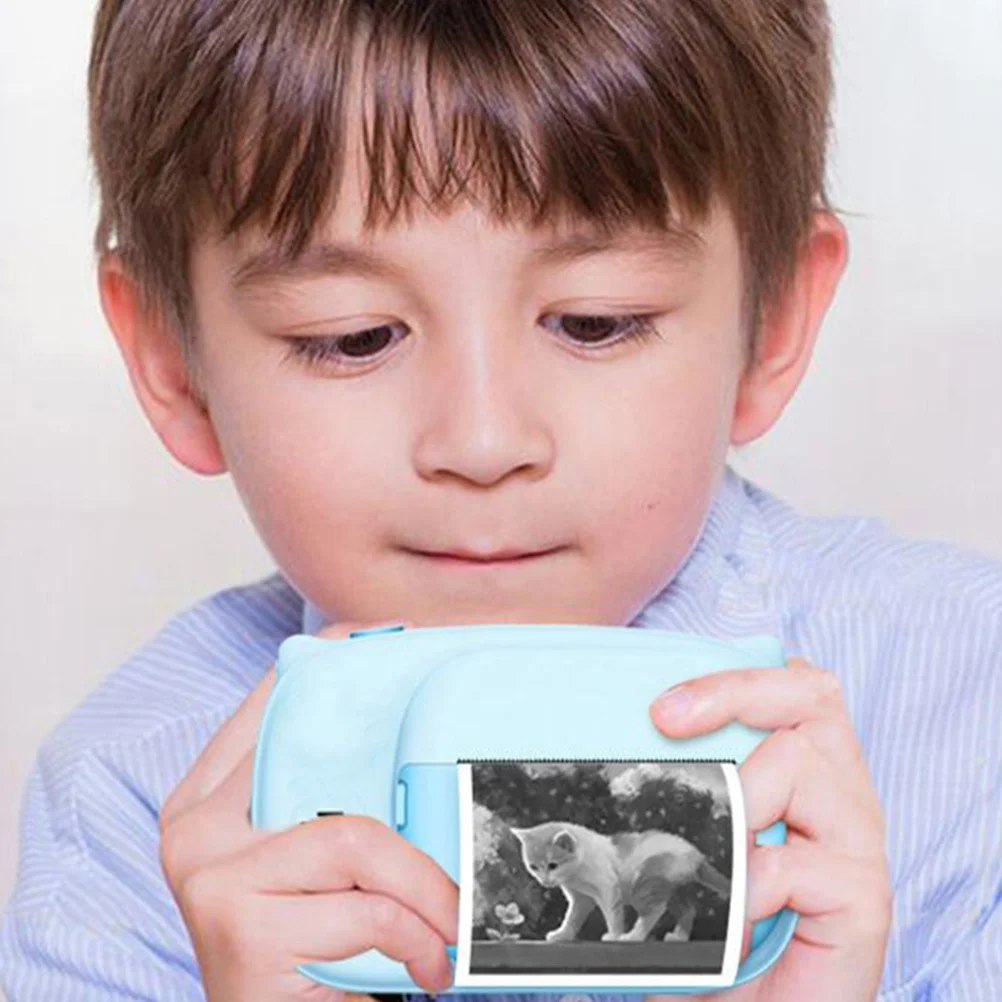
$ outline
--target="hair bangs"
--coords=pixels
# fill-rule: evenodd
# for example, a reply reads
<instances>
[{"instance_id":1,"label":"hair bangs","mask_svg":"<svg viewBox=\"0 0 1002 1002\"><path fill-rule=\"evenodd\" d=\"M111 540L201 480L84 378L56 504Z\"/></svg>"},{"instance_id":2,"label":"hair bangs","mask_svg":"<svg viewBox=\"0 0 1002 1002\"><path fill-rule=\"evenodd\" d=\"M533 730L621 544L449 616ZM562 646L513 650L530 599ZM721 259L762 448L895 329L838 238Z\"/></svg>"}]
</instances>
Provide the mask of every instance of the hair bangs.
<instances>
[{"instance_id":1,"label":"hair bangs","mask_svg":"<svg viewBox=\"0 0 1002 1002\"><path fill-rule=\"evenodd\" d=\"M263 229L267 243L284 258L296 257L315 239L349 186L366 231L419 208L442 214L462 196L480 205L495 222L537 225L588 222L596 229L690 230L707 218L717 197L733 216L742 254L742 296L751 349L763 314L790 285L816 210L830 208L824 184L832 91L831 30L826 0L393 0L129 0L99 0L88 74L89 138L101 198L94 248L102 255L116 242L145 306L162 311L190 360L197 326L189 271L192 251L206 233Z\"/></svg>"},{"instance_id":2,"label":"hair bangs","mask_svg":"<svg viewBox=\"0 0 1002 1002\"><path fill-rule=\"evenodd\" d=\"M521 4L517 16L490 0L445 0L439 3L344 3L334 18L325 4L297 4L299 17L274 16L243 58L256 72L245 82L235 59L224 105L242 112L217 130L203 177L211 178L205 204L214 207L225 236L256 226L294 257L311 242L336 206L349 170L360 170L365 231L388 225L420 208L446 214L461 197L469 198L500 224L517 222L536 227L562 220L581 220L608 233L622 227L683 228L705 217L714 185L712 167L721 144L707 127L707 109L699 109L693 82L689 101L679 100L679 81L673 81L674 106L659 105L656 79L637 81L637 52L631 53L628 66L613 58L595 61L595 50L614 52L623 47L609 18L597 15L583 22L580 8L557 4ZM337 36L348 33L352 46L337 45Z\"/></svg>"}]
</instances>

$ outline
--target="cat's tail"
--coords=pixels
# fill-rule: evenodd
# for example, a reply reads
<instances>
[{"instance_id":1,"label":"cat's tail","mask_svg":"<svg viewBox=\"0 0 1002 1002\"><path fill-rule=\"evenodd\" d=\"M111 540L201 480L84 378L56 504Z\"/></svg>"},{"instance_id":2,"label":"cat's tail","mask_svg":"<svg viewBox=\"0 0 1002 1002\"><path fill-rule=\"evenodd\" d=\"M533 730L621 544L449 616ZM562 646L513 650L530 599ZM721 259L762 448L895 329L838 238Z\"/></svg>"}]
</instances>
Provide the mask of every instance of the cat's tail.
<instances>
[{"instance_id":1,"label":"cat's tail","mask_svg":"<svg viewBox=\"0 0 1002 1002\"><path fill-rule=\"evenodd\" d=\"M700 884L709 888L723 898L730 898L730 881L704 859L696 869L695 878Z\"/></svg>"}]
</instances>

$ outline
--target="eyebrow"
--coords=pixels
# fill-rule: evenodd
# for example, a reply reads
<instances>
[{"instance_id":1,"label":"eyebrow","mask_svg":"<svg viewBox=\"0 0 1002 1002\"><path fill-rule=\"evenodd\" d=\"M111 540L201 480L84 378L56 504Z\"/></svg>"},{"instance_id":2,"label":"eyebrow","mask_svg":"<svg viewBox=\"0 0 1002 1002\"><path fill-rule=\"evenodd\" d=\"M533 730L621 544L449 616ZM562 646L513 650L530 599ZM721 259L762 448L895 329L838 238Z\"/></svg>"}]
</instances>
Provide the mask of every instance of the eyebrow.
<instances>
[{"instance_id":1,"label":"eyebrow","mask_svg":"<svg viewBox=\"0 0 1002 1002\"><path fill-rule=\"evenodd\" d=\"M352 275L377 279L402 281L407 273L404 267L374 252L355 244L325 241L311 245L297 257L285 254L277 246L268 246L249 255L234 268L230 276L232 286L239 292L260 285L329 275ZM675 228L665 231L646 231L609 237L589 232L575 233L532 250L528 256L531 268L567 264L599 253L616 252L639 253L673 266L693 264L701 259L706 249L704 239L694 230Z\"/></svg>"}]
</instances>

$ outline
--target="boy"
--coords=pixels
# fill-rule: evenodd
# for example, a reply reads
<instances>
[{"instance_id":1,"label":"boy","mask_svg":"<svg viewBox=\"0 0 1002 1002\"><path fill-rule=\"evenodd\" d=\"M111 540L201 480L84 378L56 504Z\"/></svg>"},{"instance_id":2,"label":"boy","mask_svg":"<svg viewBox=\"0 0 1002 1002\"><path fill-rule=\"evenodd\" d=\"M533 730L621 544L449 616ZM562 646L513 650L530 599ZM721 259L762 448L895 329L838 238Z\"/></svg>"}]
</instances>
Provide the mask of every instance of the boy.
<instances>
[{"instance_id":1,"label":"boy","mask_svg":"<svg viewBox=\"0 0 1002 1002\"><path fill-rule=\"evenodd\" d=\"M999 703L1002 660L1002 565L949 544L898 539L876 519L802 516L726 466L726 451L765 434L797 389L846 261L846 236L823 191L831 80L829 26L823 0L531 0L450 2L103 0L98 10L90 77L92 149L102 190L100 296L141 406L171 454L198 474L230 472L279 572L196 603L175 618L47 738L24 796L19 880L0 931L0 972L10 999L339 999L296 973L295 964L378 948L400 960L429 993L449 985L443 944L456 941L456 888L434 863L384 826L360 817L323 818L282 833L252 832L246 816L254 739L278 643L297 631L333 636L375 623L580 622L678 630L727 638L770 632L793 652L787 672L722 673L687 686L688 718L658 700L648 712L667 734L698 734L735 718L775 730L740 770L752 832L783 817L792 832L788 846L750 852L748 923L788 905L801 913L795 939L773 969L725 997L742 1001L1002 998Z\"/></svg>"}]
</instances>

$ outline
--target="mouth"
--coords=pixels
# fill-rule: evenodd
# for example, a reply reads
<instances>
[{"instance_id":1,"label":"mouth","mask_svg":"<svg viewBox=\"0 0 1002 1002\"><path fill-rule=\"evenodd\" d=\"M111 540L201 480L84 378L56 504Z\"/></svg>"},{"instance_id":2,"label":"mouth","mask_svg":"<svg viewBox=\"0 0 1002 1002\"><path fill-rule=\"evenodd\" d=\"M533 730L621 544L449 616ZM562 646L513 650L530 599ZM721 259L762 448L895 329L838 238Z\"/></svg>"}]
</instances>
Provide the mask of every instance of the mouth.
<instances>
[{"instance_id":1,"label":"mouth","mask_svg":"<svg viewBox=\"0 0 1002 1002\"><path fill-rule=\"evenodd\" d=\"M481 553L469 551L431 551L409 550L414 554L440 565L461 568L493 568L525 565L563 550L564 546L556 546L545 550L523 551L508 549Z\"/></svg>"}]
</instances>

